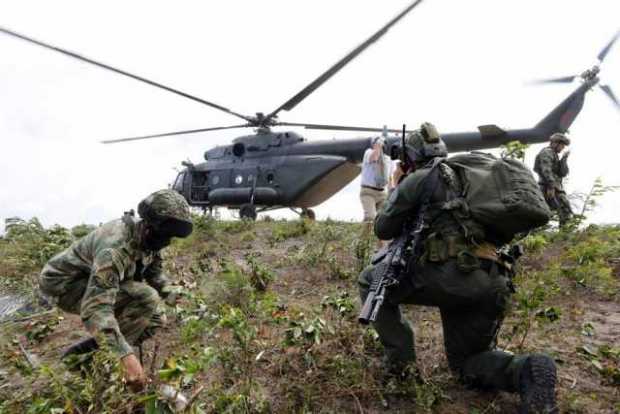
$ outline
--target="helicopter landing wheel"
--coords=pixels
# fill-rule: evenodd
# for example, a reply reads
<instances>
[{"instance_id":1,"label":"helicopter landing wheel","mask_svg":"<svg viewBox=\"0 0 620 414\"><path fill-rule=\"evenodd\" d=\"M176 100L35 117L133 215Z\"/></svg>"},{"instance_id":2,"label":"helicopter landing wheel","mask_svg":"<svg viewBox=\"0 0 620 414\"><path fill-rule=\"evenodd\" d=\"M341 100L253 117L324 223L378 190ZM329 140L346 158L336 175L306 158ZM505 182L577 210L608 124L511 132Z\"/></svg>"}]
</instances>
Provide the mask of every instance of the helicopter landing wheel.
<instances>
[{"instance_id":1,"label":"helicopter landing wheel","mask_svg":"<svg viewBox=\"0 0 620 414\"><path fill-rule=\"evenodd\" d=\"M240 207L239 214L241 219L245 219L253 221L255 221L257 217L257 214L255 206L250 204L245 204Z\"/></svg>"},{"instance_id":2,"label":"helicopter landing wheel","mask_svg":"<svg viewBox=\"0 0 620 414\"><path fill-rule=\"evenodd\" d=\"M316 217L314 210L310 209L303 209L300 215L302 218L306 218L312 221L315 221Z\"/></svg>"}]
</instances>

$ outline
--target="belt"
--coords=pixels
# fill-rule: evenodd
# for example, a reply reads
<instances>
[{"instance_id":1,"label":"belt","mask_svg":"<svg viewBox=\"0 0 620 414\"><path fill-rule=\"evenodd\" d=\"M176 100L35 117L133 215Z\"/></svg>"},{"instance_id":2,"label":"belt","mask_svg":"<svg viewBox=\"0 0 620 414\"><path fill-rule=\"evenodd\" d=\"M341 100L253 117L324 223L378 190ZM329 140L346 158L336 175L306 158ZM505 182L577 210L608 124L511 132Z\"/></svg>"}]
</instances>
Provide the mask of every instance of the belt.
<instances>
[{"instance_id":1,"label":"belt","mask_svg":"<svg viewBox=\"0 0 620 414\"><path fill-rule=\"evenodd\" d=\"M361 185L362 188L365 188L374 190L383 192L384 190L385 189L381 188L365 185Z\"/></svg>"},{"instance_id":2,"label":"belt","mask_svg":"<svg viewBox=\"0 0 620 414\"><path fill-rule=\"evenodd\" d=\"M477 257L481 259L485 259L498 264L510 270L512 265L501 259L497 252L497 248L492 243L484 242L476 246L474 253Z\"/></svg>"}]
</instances>

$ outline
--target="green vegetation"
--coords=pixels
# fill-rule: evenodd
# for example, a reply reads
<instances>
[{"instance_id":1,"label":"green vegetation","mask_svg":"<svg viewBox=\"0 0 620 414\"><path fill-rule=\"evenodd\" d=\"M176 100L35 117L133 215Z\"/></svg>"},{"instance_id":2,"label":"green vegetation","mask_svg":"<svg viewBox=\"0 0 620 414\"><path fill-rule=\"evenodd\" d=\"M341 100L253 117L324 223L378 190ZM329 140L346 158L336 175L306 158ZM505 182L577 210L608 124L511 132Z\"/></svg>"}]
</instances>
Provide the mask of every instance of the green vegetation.
<instances>
[{"instance_id":1,"label":"green vegetation","mask_svg":"<svg viewBox=\"0 0 620 414\"><path fill-rule=\"evenodd\" d=\"M89 364L76 371L58 361L60 350L84 335L79 318L53 311L22 321L2 323L0 339L0 413L66 413L171 412L173 405L160 391L162 385L169 385L189 398L189 413L352 412L382 411L388 405L393 412L451 412L488 413L515 412L515 397L466 390L450 373L442 351L441 320L436 308L404 307L416 330L419 377L413 374L403 382L385 376L381 364L382 347L375 332L356 323L359 306L356 278L376 243L359 223L294 221L222 222L196 215L194 232L188 239L177 240L165 251L165 269L180 287L180 301L167 309L168 326L145 344L142 360L152 382L144 392L133 395L122 386L120 366L106 351L96 353ZM620 226L590 226L581 230L563 231L548 230L529 235L523 241L526 251L515 278L516 292L498 340L500 347L518 352L543 351L551 353L559 364L559 399L562 413L611 413L617 406L620 377L620 291ZM0 292L31 292L37 274L45 261L89 228L85 226L70 230L55 226L45 230L36 219L26 221L16 220L0 241Z\"/></svg>"}]
</instances>

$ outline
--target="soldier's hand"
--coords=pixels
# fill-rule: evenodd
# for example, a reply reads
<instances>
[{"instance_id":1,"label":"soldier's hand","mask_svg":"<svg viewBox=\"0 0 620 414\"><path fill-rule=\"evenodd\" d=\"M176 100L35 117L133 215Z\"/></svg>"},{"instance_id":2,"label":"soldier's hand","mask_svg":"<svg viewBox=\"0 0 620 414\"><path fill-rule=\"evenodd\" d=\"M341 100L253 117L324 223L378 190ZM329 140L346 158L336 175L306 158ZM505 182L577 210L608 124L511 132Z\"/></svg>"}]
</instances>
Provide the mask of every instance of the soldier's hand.
<instances>
[{"instance_id":1,"label":"soldier's hand","mask_svg":"<svg viewBox=\"0 0 620 414\"><path fill-rule=\"evenodd\" d=\"M555 196L555 189L552 187L548 187L546 190L546 197L549 198L554 198Z\"/></svg>"},{"instance_id":2,"label":"soldier's hand","mask_svg":"<svg viewBox=\"0 0 620 414\"><path fill-rule=\"evenodd\" d=\"M566 150L562 156L563 159L569 158L568 157L570 154L570 150Z\"/></svg>"},{"instance_id":3,"label":"soldier's hand","mask_svg":"<svg viewBox=\"0 0 620 414\"><path fill-rule=\"evenodd\" d=\"M164 303L169 306L174 306L180 303L182 297L184 293L182 286L172 285L168 285L161 290L161 294L164 300Z\"/></svg>"},{"instance_id":4,"label":"soldier's hand","mask_svg":"<svg viewBox=\"0 0 620 414\"><path fill-rule=\"evenodd\" d=\"M121 359L125 374L125 380L128 386L132 391L137 392L141 391L146 385L147 379L143 369L137 357L133 354L129 354Z\"/></svg>"}]
</instances>

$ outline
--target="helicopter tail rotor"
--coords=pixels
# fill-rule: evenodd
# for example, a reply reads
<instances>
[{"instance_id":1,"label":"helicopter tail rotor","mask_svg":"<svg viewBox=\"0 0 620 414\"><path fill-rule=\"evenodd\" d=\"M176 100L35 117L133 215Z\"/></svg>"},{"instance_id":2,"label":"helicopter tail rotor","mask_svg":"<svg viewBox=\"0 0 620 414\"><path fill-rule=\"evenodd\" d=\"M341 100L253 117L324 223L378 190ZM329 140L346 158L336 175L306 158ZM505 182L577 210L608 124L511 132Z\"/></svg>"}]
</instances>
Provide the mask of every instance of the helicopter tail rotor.
<instances>
[{"instance_id":1,"label":"helicopter tail rotor","mask_svg":"<svg viewBox=\"0 0 620 414\"><path fill-rule=\"evenodd\" d=\"M598 85L600 88L608 97L620 112L620 102L609 85L600 85L599 80L600 66L619 37L620 39L620 29L597 55L598 63L591 68L577 75L560 77L547 79L536 80L529 82L530 85L534 85L558 83L572 83L575 79L580 79L591 88Z\"/></svg>"},{"instance_id":2,"label":"helicopter tail rotor","mask_svg":"<svg viewBox=\"0 0 620 414\"><path fill-rule=\"evenodd\" d=\"M614 93L609 85L602 85L598 84L601 89L610 99L615 105L617 110L620 111L620 102Z\"/></svg>"},{"instance_id":3,"label":"helicopter tail rotor","mask_svg":"<svg viewBox=\"0 0 620 414\"><path fill-rule=\"evenodd\" d=\"M536 85L554 83L571 83L579 76L572 75L570 76L560 77L556 78L542 79L531 81L527 84L533 85Z\"/></svg>"},{"instance_id":4,"label":"helicopter tail rotor","mask_svg":"<svg viewBox=\"0 0 620 414\"><path fill-rule=\"evenodd\" d=\"M600 63L601 62L602 63L606 57L609 51L620 36L620 30L618 30L618 31L610 41L601 51L598 55L597 57Z\"/></svg>"}]
</instances>

